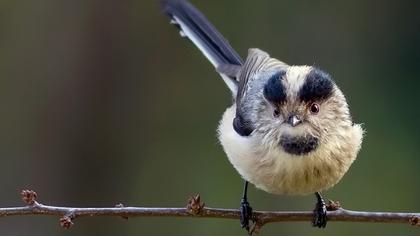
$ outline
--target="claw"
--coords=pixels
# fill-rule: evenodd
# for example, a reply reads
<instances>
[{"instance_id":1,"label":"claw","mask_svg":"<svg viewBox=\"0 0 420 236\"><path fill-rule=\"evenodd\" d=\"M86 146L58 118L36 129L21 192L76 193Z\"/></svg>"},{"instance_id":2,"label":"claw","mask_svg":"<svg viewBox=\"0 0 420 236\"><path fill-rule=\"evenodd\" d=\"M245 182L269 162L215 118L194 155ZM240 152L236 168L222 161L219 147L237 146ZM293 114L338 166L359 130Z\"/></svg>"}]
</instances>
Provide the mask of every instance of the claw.
<instances>
[{"instance_id":1,"label":"claw","mask_svg":"<svg viewBox=\"0 0 420 236\"><path fill-rule=\"evenodd\" d=\"M327 224L327 208L325 203L321 195L317 192L316 194L317 200L316 206L314 210L314 218L312 224L315 227L321 228L325 228Z\"/></svg>"},{"instance_id":2,"label":"claw","mask_svg":"<svg viewBox=\"0 0 420 236\"><path fill-rule=\"evenodd\" d=\"M247 230L248 234L250 232L250 228L249 221L252 220L252 209L246 199L242 199L240 208L240 212L241 214L240 219L241 227Z\"/></svg>"}]
</instances>

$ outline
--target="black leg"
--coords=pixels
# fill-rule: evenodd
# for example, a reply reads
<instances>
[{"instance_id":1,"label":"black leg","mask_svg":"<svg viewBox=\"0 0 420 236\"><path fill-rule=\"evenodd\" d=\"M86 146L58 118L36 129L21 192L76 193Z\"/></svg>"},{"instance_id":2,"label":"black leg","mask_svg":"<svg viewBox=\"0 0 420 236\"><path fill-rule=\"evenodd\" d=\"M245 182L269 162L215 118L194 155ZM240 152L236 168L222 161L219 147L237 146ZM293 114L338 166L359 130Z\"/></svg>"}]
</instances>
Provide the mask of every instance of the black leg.
<instances>
[{"instance_id":1,"label":"black leg","mask_svg":"<svg viewBox=\"0 0 420 236\"><path fill-rule=\"evenodd\" d=\"M312 224L315 227L321 228L325 228L327 223L327 212L326 205L322 197L319 192L317 192L315 193L317 200L317 201L314 212L314 218Z\"/></svg>"},{"instance_id":2,"label":"black leg","mask_svg":"<svg viewBox=\"0 0 420 236\"><path fill-rule=\"evenodd\" d=\"M247 200L247 193L248 183L249 182L245 181L244 188L243 197L242 197L240 209L241 217L240 216L241 227L246 229L249 233L250 226L249 228L249 221L252 220L252 209L250 206L248 201Z\"/></svg>"}]
</instances>

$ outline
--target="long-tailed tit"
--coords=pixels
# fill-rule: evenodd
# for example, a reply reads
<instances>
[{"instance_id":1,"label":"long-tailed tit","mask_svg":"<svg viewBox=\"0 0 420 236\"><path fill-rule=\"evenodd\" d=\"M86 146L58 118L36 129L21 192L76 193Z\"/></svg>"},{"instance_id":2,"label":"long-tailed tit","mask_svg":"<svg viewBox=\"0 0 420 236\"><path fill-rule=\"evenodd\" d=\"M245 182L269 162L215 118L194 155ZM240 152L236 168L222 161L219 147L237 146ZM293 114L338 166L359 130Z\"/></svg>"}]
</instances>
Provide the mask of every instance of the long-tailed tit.
<instances>
[{"instance_id":1,"label":"long-tailed tit","mask_svg":"<svg viewBox=\"0 0 420 236\"><path fill-rule=\"evenodd\" d=\"M364 132L360 125L353 123L346 100L342 92L329 75L320 69L310 66L292 66L276 59L260 49L249 49L245 63L241 58L209 21L193 6L185 0L162 0L162 8L171 19L171 23L178 27L182 36L186 37L194 43L214 66L234 96L233 105L226 110L222 118L218 129L219 139L231 163L245 181L244 193L241 203L241 225L249 231L249 220L252 220L252 209L247 200L247 193L248 182L270 193L295 195L316 194L317 202L314 212L313 226L326 227L326 206L319 192L335 185L347 171L355 159L360 149Z\"/></svg>"}]
</instances>

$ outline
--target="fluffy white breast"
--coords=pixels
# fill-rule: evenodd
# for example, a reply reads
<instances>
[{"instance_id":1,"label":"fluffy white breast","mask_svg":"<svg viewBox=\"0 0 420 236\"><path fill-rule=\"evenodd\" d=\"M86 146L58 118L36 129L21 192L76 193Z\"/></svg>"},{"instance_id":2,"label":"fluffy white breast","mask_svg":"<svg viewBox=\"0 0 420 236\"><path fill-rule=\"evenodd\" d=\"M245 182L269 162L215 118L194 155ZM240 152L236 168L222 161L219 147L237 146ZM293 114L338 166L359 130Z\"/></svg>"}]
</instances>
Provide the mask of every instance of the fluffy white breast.
<instances>
[{"instance_id":1,"label":"fluffy white breast","mask_svg":"<svg viewBox=\"0 0 420 236\"><path fill-rule=\"evenodd\" d=\"M358 125L349 126L347 130L343 130L331 136L327 145L322 143L316 150L304 156L294 156L284 152L276 145L271 145L261 142L262 138L254 134L248 137L243 137L237 134L233 128L232 123L235 116L235 112L236 106L234 105L226 110L220 123L218 132L220 141L231 163L244 179L261 189L271 193L296 195L309 194L329 188L336 184L342 177L355 159L360 148L363 134L362 128Z\"/></svg>"}]
</instances>

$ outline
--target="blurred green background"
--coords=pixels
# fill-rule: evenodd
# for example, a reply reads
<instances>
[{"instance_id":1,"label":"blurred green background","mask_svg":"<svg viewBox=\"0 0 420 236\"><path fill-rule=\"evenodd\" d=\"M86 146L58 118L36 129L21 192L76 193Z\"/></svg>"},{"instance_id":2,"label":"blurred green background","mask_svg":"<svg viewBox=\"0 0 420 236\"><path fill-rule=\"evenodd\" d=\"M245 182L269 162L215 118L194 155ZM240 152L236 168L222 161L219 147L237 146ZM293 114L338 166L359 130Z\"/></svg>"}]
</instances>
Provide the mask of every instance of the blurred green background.
<instances>
[{"instance_id":1,"label":"blurred green background","mask_svg":"<svg viewBox=\"0 0 420 236\"><path fill-rule=\"evenodd\" d=\"M0 5L0 170L1 207L22 205L19 195L21 189L28 188L36 190L42 203L66 206L113 206L120 202L128 206L184 206L189 195L200 193L207 206L234 208L239 207L242 184L240 177L231 166L217 141L216 130L221 115L231 102L229 92L211 66L194 46L181 38L161 12L157 1L74 0L70 1L42 0L35 1L1 0ZM367 133L360 155L348 173L336 187L324 193L325 197L338 200L348 209L376 211L420 211L420 160L418 152L420 145L419 105L420 67L420 1L268 1L205 1L193 0L196 4L230 41L243 57L249 47L259 47L290 64L308 64L320 67L331 73L347 96L355 122L364 124ZM61 229L57 217L37 216L0 218L0 235L246 235L237 221L212 219L134 218L127 220L103 217L78 219L70 230ZM325 230L313 229L309 223L275 223L263 227L262 235L419 235L420 229L406 225L331 222ZM291 197L270 195L251 187L250 202L257 210L311 210L314 204L314 197Z\"/></svg>"}]
</instances>

